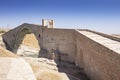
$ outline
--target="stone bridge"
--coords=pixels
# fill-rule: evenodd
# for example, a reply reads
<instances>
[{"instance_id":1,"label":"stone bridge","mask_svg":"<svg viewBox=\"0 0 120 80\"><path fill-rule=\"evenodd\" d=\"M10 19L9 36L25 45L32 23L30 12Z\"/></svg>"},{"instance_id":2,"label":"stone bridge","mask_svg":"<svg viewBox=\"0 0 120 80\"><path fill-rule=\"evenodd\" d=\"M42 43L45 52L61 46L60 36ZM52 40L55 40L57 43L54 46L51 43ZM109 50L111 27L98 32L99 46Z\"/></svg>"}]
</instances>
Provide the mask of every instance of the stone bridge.
<instances>
[{"instance_id":1,"label":"stone bridge","mask_svg":"<svg viewBox=\"0 0 120 80\"><path fill-rule=\"evenodd\" d=\"M92 80L119 80L120 78L120 39L109 35L93 31L84 29L80 29L76 30L72 29L65 29L47 28L48 27L38 25L30 24L29 24L26 23L21 25L16 28L11 30L3 35L3 39L6 45L7 49L15 53L17 52L17 50L21 43L25 35L32 32L36 37L36 38L38 41L40 49L39 53L40 55L39 57L53 58L53 52L56 57L55 60L65 61L69 62L74 63L81 68L83 68L85 72L89 77Z\"/></svg>"}]
</instances>

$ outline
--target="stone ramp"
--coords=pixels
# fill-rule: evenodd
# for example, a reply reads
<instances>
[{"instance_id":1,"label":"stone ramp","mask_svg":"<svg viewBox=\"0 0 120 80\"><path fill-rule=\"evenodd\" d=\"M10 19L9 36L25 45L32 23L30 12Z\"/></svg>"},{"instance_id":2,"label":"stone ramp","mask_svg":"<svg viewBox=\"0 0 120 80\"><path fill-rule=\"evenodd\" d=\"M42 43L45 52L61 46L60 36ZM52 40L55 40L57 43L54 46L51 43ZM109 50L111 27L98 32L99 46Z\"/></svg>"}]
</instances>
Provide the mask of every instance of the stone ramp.
<instances>
[{"instance_id":1,"label":"stone ramp","mask_svg":"<svg viewBox=\"0 0 120 80\"><path fill-rule=\"evenodd\" d=\"M81 30L77 31L79 32L90 39L108 48L111 50L113 50L115 52L120 53L120 42L107 38L100 35L96 34L92 32Z\"/></svg>"},{"instance_id":2,"label":"stone ramp","mask_svg":"<svg viewBox=\"0 0 120 80\"><path fill-rule=\"evenodd\" d=\"M24 59L20 58L12 58L8 57L4 58L6 57L1 57L0 60L0 80L36 80L36 79L30 66L29 63L27 63Z\"/></svg>"}]
</instances>

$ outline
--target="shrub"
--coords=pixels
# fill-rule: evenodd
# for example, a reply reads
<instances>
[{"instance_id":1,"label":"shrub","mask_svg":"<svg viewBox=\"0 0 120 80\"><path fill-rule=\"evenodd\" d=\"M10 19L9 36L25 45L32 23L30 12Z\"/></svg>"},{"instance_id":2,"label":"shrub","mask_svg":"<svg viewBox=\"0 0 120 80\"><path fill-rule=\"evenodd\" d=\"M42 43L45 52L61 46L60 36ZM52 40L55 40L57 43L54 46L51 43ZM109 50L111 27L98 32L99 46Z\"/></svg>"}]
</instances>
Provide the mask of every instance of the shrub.
<instances>
[{"instance_id":1,"label":"shrub","mask_svg":"<svg viewBox=\"0 0 120 80\"><path fill-rule=\"evenodd\" d=\"M3 30L0 30L0 33L5 33L7 31Z\"/></svg>"}]
</instances>

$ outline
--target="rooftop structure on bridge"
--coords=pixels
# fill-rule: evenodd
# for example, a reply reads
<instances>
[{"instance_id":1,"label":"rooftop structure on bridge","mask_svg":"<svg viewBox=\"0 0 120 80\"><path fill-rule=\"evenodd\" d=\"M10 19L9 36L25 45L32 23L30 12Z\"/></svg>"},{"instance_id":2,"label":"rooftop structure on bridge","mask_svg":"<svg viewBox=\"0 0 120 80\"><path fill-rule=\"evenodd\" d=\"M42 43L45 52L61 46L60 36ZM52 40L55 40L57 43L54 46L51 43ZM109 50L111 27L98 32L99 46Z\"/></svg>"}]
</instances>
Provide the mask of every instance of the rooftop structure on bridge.
<instances>
[{"instance_id":1,"label":"rooftop structure on bridge","mask_svg":"<svg viewBox=\"0 0 120 80\"><path fill-rule=\"evenodd\" d=\"M42 19L42 26L46 26L48 28L53 28L54 26L54 20L44 19Z\"/></svg>"}]
</instances>

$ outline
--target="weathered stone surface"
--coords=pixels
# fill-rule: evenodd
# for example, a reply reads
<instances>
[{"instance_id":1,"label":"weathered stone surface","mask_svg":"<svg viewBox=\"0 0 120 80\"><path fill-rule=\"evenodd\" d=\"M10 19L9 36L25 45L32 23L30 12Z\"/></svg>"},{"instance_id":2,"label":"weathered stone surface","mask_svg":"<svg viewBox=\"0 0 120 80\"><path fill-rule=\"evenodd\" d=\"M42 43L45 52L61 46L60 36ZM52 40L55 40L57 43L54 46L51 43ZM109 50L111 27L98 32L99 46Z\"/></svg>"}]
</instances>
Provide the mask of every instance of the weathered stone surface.
<instances>
[{"instance_id":1,"label":"weathered stone surface","mask_svg":"<svg viewBox=\"0 0 120 80\"><path fill-rule=\"evenodd\" d=\"M4 44L3 39L1 35L3 34L0 34L0 46L4 48L6 48L5 43Z\"/></svg>"},{"instance_id":2,"label":"weathered stone surface","mask_svg":"<svg viewBox=\"0 0 120 80\"><path fill-rule=\"evenodd\" d=\"M62 73L58 72L57 64L52 60L50 60L43 58L33 58L27 57L29 58L25 58L31 65L37 79L38 80L69 80L69 79L65 73Z\"/></svg>"},{"instance_id":3,"label":"weathered stone surface","mask_svg":"<svg viewBox=\"0 0 120 80\"><path fill-rule=\"evenodd\" d=\"M119 51L120 47L120 42L116 41L110 39L97 34L91 32L85 31L78 31L87 37L102 45L120 54L120 49Z\"/></svg>"},{"instance_id":4,"label":"weathered stone surface","mask_svg":"<svg viewBox=\"0 0 120 80\"><path fill-rule=\"evenodd\" d=\"M104 37L100 35L96 34L92 32L86 31L78 31L78 33L76 33L76 38L77 42L76 40L77 47L76 60L76 65L77 63L80 67L84 68L84 69L87 74L91 79L92 80L119 80L120 78L120 58L119 51L116 49L120 49L120 42L113 40L109 39L111 38Z\"/></svg>"},{"instance_id":5,"label":"weathered stone surface","mask_svg":"<svg viewBox=\"0 0 120 80\"><path fill-rule=\"evenodd\" d=\"M30 66L29 63L27 63L24 59L20 58L11 58L7 57L5 58L0 58L0 80L36 80L36 79Z\"/></svg>"},{"instance_id":6,"label":"weathered stone surface","mask_svg":"<svg viewBox=\"0 0 120 80\"><path fill-rule=\"evenodd\" d=\"M39 54L39 49L37 49L27 46L23 45L20 45L20 46L17 51L17 55L18 55L26 57L36 57L37 58Z\"/></svg>"},{"instance_id":7,"label":"weathered stone surface","mask_svg":"<svg viewBox=\"0 0 120 80\"><path fill-rule=\"evenodd\" d=\"M73 64L64 62L55 62L54 60L50 60L45 58L35 58L25 57L25 58L30 64L34 72L37 79L38 80L49 80L47 79L52 80L88 80L87 76L85 76L83 70L77 67Z\"/></svg>"}]
</instances>

